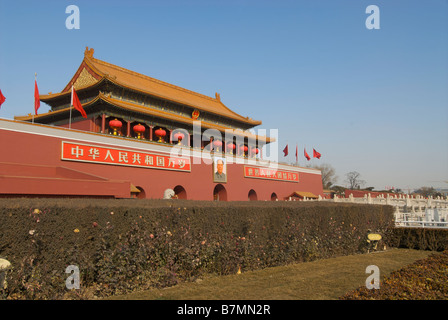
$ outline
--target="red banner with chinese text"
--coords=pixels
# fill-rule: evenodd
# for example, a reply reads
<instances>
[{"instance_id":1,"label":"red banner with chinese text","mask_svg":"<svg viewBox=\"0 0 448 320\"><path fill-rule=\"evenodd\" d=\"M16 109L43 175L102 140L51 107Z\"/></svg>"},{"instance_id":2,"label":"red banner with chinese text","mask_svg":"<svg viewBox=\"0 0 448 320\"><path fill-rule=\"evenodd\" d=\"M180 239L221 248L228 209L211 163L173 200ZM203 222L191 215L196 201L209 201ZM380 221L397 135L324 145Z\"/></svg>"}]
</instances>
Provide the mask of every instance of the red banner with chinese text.
<instances>
[{"instance_id":1,"label":"red banner with chinese text","mask_svg":"<svg viewBox=\"0 0 448 320\"><path fill-rule=\"evenodd\" d=\"M169 155L164 155L152 153L105 147L66 142L63 141L61 159L63 160L87 162L93 163L115 165L130 166L144 168L171 170L190 172L191 170L190 158L172 157Z\"/></svg>"},{"instance_id":2,"label":"red banner with chinese text","mask_svg":"<svg viewBox=\"0 0 448 320\"><path fill-rule=\"evenodd\" d=\"M295 182L299 182L299 173L291 171L275 169L259 167L251 166L244 166L244 176L248 178L254 178L269 179L278 181Z\"/></svg>"}]
</instances>

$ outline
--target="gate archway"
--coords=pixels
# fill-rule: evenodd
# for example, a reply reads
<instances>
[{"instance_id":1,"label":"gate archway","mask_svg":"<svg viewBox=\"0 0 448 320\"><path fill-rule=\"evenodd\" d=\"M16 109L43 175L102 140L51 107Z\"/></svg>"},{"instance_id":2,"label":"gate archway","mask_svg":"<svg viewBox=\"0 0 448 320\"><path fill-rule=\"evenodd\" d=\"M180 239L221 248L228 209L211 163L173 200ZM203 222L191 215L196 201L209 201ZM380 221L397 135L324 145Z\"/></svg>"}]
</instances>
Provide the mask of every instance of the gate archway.
<instances>
[{"instance_id":1,"label":"gate archway","mask_svg":"<svg viewBox=\"0 0 448 320\"><path fill-rule=\"evenodd\" d=\"M213 192L213 200L218 201L227 201L227 193L225 187L221 184L217 184L214 189Z\"/></svg>"},{"instance_id":2,"label":"gate archway","mask_svg":"<svg viewBox=\"0 0 448 320\"><path fill-rule=\"evenodd\" d=\"M251 189L248 194L248 200L251 201L256 201L257 199L257 195L255 191L256 190Z\"/></svg>"},{"instance_id":3,"label":"gate archway","mask_svg":"<svg viewBox=\"0 0 448 320\"><path fill-rule=\"evenodd\" d=\"M187 195L186 191L184 187L180 185L177 185L173 190L175 193L178 199L187 199Z\"/></svg>"}]
</instances>

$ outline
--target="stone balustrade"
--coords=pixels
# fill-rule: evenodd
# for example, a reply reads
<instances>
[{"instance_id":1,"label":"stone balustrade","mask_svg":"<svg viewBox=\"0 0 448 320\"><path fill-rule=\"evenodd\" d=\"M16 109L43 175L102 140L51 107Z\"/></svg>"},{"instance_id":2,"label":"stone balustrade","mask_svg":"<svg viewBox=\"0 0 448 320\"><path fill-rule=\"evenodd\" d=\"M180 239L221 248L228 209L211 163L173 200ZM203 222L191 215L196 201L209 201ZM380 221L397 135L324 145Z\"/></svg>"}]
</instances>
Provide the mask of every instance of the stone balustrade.
<instances>
[{"instance_id":1,"label":"stone balustrade","mask_svg":"<svg viewBox=\"0 0 448 320\"><path fill-rule=\"evenodd\" d=\"M397 227L423 227L448 228L448 197L431 197L425 198L421 196L401 195L389 196L385 197L381 195L377 197L371 197L369 193L363 197L354 197L351 193L348 198L341 198L335 195L333 199L323 199L320 195L317 200L312 200L313 201L326 201L346 203L368 204L383 205L390 205L395 207L395 222ZM304 201L312 201L309 199L304 199Z\"/></svg>"}]
</instances>

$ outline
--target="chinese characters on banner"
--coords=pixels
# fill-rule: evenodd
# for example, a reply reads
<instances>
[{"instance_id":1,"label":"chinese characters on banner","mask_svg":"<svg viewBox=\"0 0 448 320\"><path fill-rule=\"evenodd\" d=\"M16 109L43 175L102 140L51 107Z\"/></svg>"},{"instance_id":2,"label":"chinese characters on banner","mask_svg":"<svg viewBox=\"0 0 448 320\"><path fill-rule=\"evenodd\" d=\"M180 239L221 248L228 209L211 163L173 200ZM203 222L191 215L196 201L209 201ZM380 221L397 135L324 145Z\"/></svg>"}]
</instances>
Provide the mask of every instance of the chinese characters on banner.
<instances>
[{"instance_id":1,"label":"chinese characters on banner","mask_svg":"<svg viewBox=\"0 0 448 320\"><path fill-rule=\"evenodd\" d=\"M255 178L268 179L280 181L295 182L299 182L299 176L298 172L289 171L258 167L250 166L244 166L244 176L248 178Z\"/></svg>"},{"instance_id":2,"label":"chinese characters on banner","mask_svg":"<svg viewBox=\"0 0 448 320\"><path fill-rule=\"evenodd\" d=\"M190 172L191 170L190 158L174 157L167 155L151 154L151 153L104 147L65 142L63 140L62 145L62 152L61 159L66 160L105 164L131 166L145 168L172 170Z\"/></svg>"}]
</instances>

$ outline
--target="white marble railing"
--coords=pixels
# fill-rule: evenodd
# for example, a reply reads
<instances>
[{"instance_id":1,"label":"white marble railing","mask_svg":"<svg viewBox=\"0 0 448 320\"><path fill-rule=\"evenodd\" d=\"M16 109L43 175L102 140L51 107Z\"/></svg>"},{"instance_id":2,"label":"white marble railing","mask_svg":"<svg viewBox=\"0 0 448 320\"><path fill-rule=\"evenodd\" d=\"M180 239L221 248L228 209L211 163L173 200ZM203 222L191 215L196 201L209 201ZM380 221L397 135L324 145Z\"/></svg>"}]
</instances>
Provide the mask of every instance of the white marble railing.
<instances>
[{"instance_id":1,"label":"white marble railing","mask_svg":"<svg viewBox=\"0 0 448 320\"><path fill-rule=\"evenodd\" d=\"M326 201L352 203L388 205L395 207L395 223L397 227L415 227L438 228L448 228L448 197L425 198L418 196L415 197L407 195L389 196L385 197L381 195L379 197L373 198L369 194L361 198L356 198L351 195L347 198L340 198L336 196L332 199L323 199L319 196L318 201ZM310 199L303 199L308 201Z\"/></svg>"}]
</instances>

